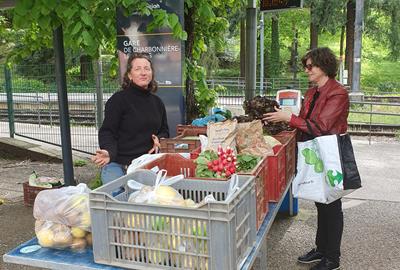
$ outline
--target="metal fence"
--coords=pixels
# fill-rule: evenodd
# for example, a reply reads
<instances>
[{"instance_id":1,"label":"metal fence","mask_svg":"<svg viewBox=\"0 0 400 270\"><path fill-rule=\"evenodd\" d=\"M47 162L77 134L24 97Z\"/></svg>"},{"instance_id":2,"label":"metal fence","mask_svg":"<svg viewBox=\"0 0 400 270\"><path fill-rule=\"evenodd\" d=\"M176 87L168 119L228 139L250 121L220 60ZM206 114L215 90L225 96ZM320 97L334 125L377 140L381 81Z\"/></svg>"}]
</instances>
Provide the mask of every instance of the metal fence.
<instances>
[{"instance_id":1,"label":"metal fence","mask_svg":"<svg viewBox=\"0 0 400 270\"><path fill-rule=\"evenodd\" d=\"M284 89L293 89L300 90L304 92L309 88L309 84L307 79L299 79L277 78L264 78L262 83L259 79L256 79L256 88L254 91L254 95L260 95L262 96L267 95L267 96L276 94L276 91ZM243 95L245 88L245 78L241 77L219 77L217 78L211 78L207 80L208 85L210 88L214 88L219 85L226 89L220 95Z\"/></svg>"},{"instance_id":2,"label":"metal fence","mask_svg":"<svg viewBox=\"0 0 400 270\"><path fill-rule=\"evenodd\" d=\"M0 72L0 136L10 136L10 127L15 128L11 133L20 136L60 146L61 141L59 121L60 117L59 112L55 79L55 73L52 65L44 65L40 66L18 66L11 68L8 79L4 72ZM96 81L96 75L102 80L103 106L112 93L120 89L116 78L108 75L110 70L110 63L103 63L103 74L96 73L92 66L88 67L84 77L71 67L67 69L67 85L72 149L79 151L93 154L98 146L97 138L99 122L97 118L98 112L104 108L97 108ZM399 129L400 119L400 103L381 103L375 102L352 103L350 119L360 129L373 131L379 128L384 130L383 124L389 126L393 129ZM212 78L207 81L210 88L214 88L219 85L224 86L218 93L217 105L231 110L234 115L240 115L244 113L242 106L244 99L245 83L243 78ZM262 91L259 81L253 95L264 95L274 99L277 90L292 88L304 91L308 88L308 82L304 80L274 79L264 79ZM7 96L6 81L12 92L12 103ZM13 108L13 119L9 119L8 112L10 104ZM15 125L10 125L11 121Z\"/></svg>"},{"instance_id":3,"label":"metal fence","mask_svg":"<svg viewBox=\"0 0 400 270\"><path fill-rule=\"evenodd\" d=\"M0 136L15 135L56 145L61 145L60 126L60 118L54 65L24 66L19 65L11 68L8 76L5 67L1 67L0 84ZM119 90L118 78L109 76L110 63L103 63L103 74L98 74L91 63L82 67L87 71L83 75L74 67L67 67L67 85L72 149L88 153L94 153L97 147L98 125L97 110L103 111L103 108L96 108L96 80L99 75L101 82L104 102L110 97L112 93ZM8 109L13 106L13 119L9 119ZM12 101L7 94L7 82L12 93ZM10 121L13 124L11 128Z\"/></svg>"}]
</instances>

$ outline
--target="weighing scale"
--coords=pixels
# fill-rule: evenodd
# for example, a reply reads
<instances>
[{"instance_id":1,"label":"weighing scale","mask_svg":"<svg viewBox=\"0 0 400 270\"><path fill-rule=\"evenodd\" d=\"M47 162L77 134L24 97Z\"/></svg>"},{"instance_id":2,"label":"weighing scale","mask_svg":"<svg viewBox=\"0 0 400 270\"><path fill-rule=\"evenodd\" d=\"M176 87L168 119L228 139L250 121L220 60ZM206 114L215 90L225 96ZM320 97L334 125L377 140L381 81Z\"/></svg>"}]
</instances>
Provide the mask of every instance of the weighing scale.
<instances>
[{"instance_id":1,"label":"weighing scale","mask_svg":"<svg viewBox=\"0 0 400 270\"><path fill-rule=\"evenodd\" d=\"M296 115L296 116L299 114L301 106L301 91L297 90L287 89L283 90L281 90L277 91L276 99L280 106L283 111L289 111Z\"/></svg>"}]
</instances>

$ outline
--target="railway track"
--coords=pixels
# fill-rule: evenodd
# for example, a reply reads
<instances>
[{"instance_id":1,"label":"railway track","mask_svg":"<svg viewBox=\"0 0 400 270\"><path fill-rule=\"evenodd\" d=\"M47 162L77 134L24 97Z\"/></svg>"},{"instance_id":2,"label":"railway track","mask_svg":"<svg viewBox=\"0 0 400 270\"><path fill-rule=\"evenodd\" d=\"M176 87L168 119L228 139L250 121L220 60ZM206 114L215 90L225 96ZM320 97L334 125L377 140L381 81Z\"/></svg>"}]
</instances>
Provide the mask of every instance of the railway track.
<instances>
[{"instance_id":1,"label":"railway track","mask_svg":"<svg viewBox=\"0 0 400 270\"><path fill-rule=\"evenodd\" d=\"M48 125L59 125L60 117L58 111L54 111L50 112L46 110L14 110L14 121L21 123L37 124ZM71 124L81 125L86 126L91 126L95 125L95 112L90 110L70 110L69 116ZM0 109L0 121L8 121L8 115L6 110Z\"/></svg>"},{"instance_id":2,"label":"railway track","mask_svg":"<svg viewBox=\"0 0 400 270\"><path fill-rule=\"evenodd\" d=\"M368 123L349 123L349 133L354 135L367 136L365 135L382 136L390 136L392 137L400 134L400 124L398 125L370 124ZM59 116L57 110L51 113L44 111L39 112L29 111L15 111L14 118L16 122L20 123L44 125L52 125L59 126ZM90 126L95 126L95 112L86 110L71 110L69 115L71 124L73 125ZM0 121L8 121L7 110L0 110Z\"/></svg>"},{"instance_id":3,"label":"railway track","mask_svg":"<svg viewBox=\"0 0 400 270\"><path fill-rule=\"evenodd\" d=\"M380 103L384 102L391 103L400 103L400 96L388 96L372 95L366 96L368 95L364 96L364 102L376 102Z\"/></svg>"},{"instance_id":4,"label":"railway track","mask_svg":"<svg viewBox=\"0 0 400 270\"><path fill-rule=\"evenodd\" d=\"M394 137L400 134L400 125L391 125L379 124L359 123L349 123L349 133L353 135L365 136L369 135L376 136L385 136Z\"/></svg>"}]
</instances>

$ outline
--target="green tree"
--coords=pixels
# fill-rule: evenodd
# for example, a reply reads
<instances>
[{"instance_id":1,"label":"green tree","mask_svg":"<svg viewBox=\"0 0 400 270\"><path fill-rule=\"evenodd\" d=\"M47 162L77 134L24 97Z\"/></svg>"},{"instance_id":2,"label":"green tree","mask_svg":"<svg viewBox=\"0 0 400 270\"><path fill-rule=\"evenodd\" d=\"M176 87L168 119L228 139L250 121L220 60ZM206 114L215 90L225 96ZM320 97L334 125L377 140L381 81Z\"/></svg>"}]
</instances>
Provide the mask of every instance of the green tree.
<instances>
[{"instance_id":1,"label":"green tree","mask_svg":"<svg viewBox=\"0 0 400 270\"><path fill-rule=\"evenodd\" d=\"M271 21L272 28L271 37L271 46L270 63L269 68L270 66L270 71L269 73L271 77L278 77L281 73L280 52L279 31L279 15L277 14L274 16L272 16Z\"/></svg>"},{"instance_id":2,"label":"green tree","mask_svg":"<svg viewBox=\"0 0 400 270\"><path fill-rule=\"evenodd\" d=\"M187 33L187 38L185 46L186 60L186 78L185 83L186 105L186 121L189 122L200 115L204 115L211 106L215 105L216 93L216 89L209 89L206 82L206 69L199 64L202 56L210 47L219 48L223 46L225 39L225 34L228 29L227 13L231 13L233 9L238 8L238 1L228 0L230 1L200 0L187 0L185 3L185 29Z\"/></svg>"},{"instance_id":3,"label":"green tree","mask_svg":"<svg viewBox=\"0 0 400 270\"><path fill-rule=\"evenodd\" d=\"M46 1L36 0L22 0L17 2L14 12L14 26L19 29L26 29L34 33L27 44L26 51L16 51L15 57L28 55L39 48L52 46L52 31L61 25L64 32L64 40L65 48L84 54L95 59L99 56L99 48L115 50L116 35L115 26L116 7L123 7L126 14L130 14L134 11L139 13L153 16L153 21L148 27L149 31L158 27L169 27L176 38L186 40L185 49L186 56L185 65L186 86L185 93L186 97L187 119L189 121L200 114L206 113L207 109L215 104L215 91L207 87L205 78L206 74L205 68L199 65L199 61L202 55L212 43L215 48L220 48L224 42L224 38L228 25L226 18L232 11L239 8L241 1L185 0L185 33L176 15L162 10L153 10L147 6L147 1L137 0L96 1L74 0Z\"/></svg>"},{"instance_id":4,"label":"green tree","mask_svg":"<svg viewBox=\"0 0 400 270\"><path fill-rule=\"evenodd\" d=\"M287 67L288 62L287 61L290 57L291 49L294 36L297 28L299 31L298 42L298 46L301 54L308 49L308 44L309 40L307 34L308 27L310 19L308 9L295 9L279 13L279 24L278 28L279 32L275 37L275 39L279 39L279 47L275 47L274 50L279 49L279 65L275 64L280 68L279 72L271 73L273 68L271 58L271 49L273 45L272 30L272 17L275 16L271 13L265 13L264 47L265 48L264 55L266 68L265 69L265 77L282 76L282 72L284 72L288 69L282 67Z\"/></svg>"},{"instance_id":5,"label":"green tree","mask_svg":"<svg viewBox=\"0 0 400 270\"><path fill-rule=\"evenodd\" d=\"M97 59L100 47L115 46L116 35L115 26L116 8L119 6L123 7L126 13L129 14L136 11L142 14L152 14L155 18L151 27L164 26L170 27L173 31L175 37L184 39L186 37L176 15L157 10L153 10L148 7L146 1L136 0L94 1L86 1L82 0L78 1L70 0L51 1L31 0L22 0L17 2L14 12L14 26L23 29L28 29L37 28L37 36L31 40L26 49L31 51L35 48L44 46L51 47L52 35L53 30L60 26L63 26L65 47L73 50L77 52L83 51L88 55Z\"/></svg>"},{"instance_id":6,"label":"green tree","mask_svg":"<svg viewBox=\"0 0 400 270\"><path fill-rule=\"evenodd\" d=\"M400 2L397 0L371 0L366 3L368 3L366 25L368 26L366 29L366 34L378 40L383 43L389 47L389 53L388 58L392 61L396 61L400 59Z\"/></svg>"},{"instance_id":7,"label":"green tree","mask_svg":"<svg viewBox=\"0 0 400 270\"><path fill-rule=\"evenodd\" d=\"M345 18L344 9L347 0L338 0L334 1L328 0L306 0L305 6L310 8L311 17L310 20L310 48L314 48L318 46L318 33L326 31L334 35L345 23Z\"/></svg>"}]
</instances>

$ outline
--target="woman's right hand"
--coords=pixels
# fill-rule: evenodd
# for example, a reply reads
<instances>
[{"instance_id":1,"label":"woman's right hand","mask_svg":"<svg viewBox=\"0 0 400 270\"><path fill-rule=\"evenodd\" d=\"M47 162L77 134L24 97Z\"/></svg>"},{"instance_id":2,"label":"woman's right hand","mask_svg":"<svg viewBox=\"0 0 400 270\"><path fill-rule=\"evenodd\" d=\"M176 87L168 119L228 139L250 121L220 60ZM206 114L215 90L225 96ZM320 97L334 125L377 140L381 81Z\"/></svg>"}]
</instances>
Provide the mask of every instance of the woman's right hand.
<instances>
[{"instance_id":1,"label":"woman's right hand","mask_svg":"<svg viewBox=\"0 0 400 270\"><path fill-rule=\"evenodd\" d=\"M100 150L96 150L96 154L91 159L95 164L101 167L102 167L109 163L110 162L110 158L109 153L107 150L98 149Z\"/></svg>"}]
</instances>

